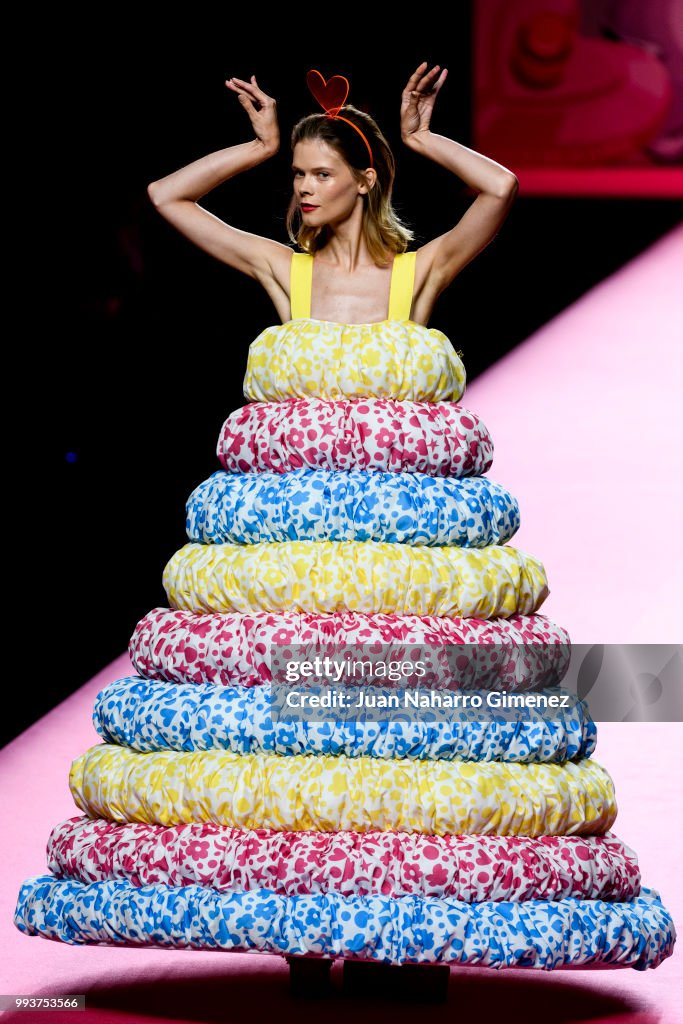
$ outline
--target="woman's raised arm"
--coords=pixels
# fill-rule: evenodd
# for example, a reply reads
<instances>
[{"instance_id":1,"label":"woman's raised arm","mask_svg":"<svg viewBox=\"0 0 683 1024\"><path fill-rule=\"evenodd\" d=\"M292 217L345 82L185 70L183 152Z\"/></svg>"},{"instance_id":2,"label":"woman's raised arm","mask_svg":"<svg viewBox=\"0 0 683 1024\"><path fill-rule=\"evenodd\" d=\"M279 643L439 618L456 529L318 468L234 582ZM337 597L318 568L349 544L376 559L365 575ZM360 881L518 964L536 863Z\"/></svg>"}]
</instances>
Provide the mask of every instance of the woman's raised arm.
<instances>
[{"instance_id":1,"label":"woman's raised arm","mask_svg":"<svg viewBox=\"0 0 683 1024\"><path fill-rule=\"evenodd\" d=\"M256 136L253 140L211 153L164 177L149 184L147 191L152 202L163 217L196 245L231 266L261 280L269 273L273 261L281 250L290 251L286 245L233 227L198 205L197 200L217 186L236 175L257 165L275 154L279 148L279 132L275 100L260 90L253 75L250 83L232 78L225 84L235 92L248 113Z\"/></svg>"},{"instance_id":2,"label":"woman's raised arm","mask_svg":"<svg viewBox=\"0 0 683 1024\"><path fill-rule=\"evenodd\" d=\"M419 249L420 257L428 266L429 290L436 296L447 287L463 267L468 263L495 237L507 215L518 191L518 182L514 173L495 161L449 138L431 132L429 126L434 102L447 74L446 68L435 78L440 66L427 73L424 61L409 80L402 95L401 112L401 136L405 144L453 172L479 194L454 227Z\"/></svg>"}]
</instances>

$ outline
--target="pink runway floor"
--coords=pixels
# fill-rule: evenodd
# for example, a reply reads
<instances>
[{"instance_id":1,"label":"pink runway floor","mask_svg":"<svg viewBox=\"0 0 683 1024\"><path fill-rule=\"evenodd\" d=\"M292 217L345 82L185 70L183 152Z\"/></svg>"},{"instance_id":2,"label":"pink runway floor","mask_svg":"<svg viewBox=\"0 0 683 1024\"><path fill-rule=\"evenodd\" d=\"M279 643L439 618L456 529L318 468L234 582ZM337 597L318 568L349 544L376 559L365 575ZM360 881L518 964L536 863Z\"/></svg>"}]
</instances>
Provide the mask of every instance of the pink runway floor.
<instances>
[{"instance_id":1,"label":"pink runway floor","mask_svg":"<svg viewBox=\"0 0 683 1024\"><path fill-rule=\"evenodd\" d=\"M683 546L680 542L679 512L683 495L683 290L679 279L683 260L683 224L593 289L476 380L466 391L462 402L483 417L494 442L494 462L487 475L509 489L519 500L522 526L510 543L542 559L552 591L541 610L567 629L573 643L677 643L682 641L680 580L683 572ZM533 282L528 297L533 302Z\"/></svg>"},{"instance_id":2,"label":"pink runway floor","mask_svg":"<svg viewBox=\"0 0 683 1024\"><path fill-rule=\"evenodd\" d=\"M674 643L681 640L679 587L681 563L678 521L681 493L680 385L683 312L675 266L683 266L683 229L678 229L583 298L471 385L464 403L481 415L492 434L496 452L489 476L510 489L520 502L523 525L512 543L543 560L552 592L542 610L567 629L574 643ZM46 871L45 845L55 823L78 814L67 786L71 761L99 739L90 717L97 692L112 680L133 672L125 654L0 752L3 834L0 882L0 993L43 995L86 994L86 1012L52 1012L40 1020L89 1022L176 1021L304 1021L322 1014L327 1022L382 1019L380 1004L346 999L340 990L340 964L333 968L335 996L310 1004L289 998L287 965L282 958L263 955L72 946L20 934L11 921L21 881ZM395 1002L385 1011L399 1024L427 1011L435 1018L532 1024L589 1021L593 1024L677 1024L683 1020L683 955L679 949L655 971L616 970L563 972L451 970L448 1005L424 1010ZM680 786L683 764L683 729L679 723L599 723L596 757L615 780L619 811L614 831L638 853L644 883L658 890L681 932L683 920L681 869ZM35 1015L7 1012L2 1017L26 1024Z\"/></svg>"}]
</instances>

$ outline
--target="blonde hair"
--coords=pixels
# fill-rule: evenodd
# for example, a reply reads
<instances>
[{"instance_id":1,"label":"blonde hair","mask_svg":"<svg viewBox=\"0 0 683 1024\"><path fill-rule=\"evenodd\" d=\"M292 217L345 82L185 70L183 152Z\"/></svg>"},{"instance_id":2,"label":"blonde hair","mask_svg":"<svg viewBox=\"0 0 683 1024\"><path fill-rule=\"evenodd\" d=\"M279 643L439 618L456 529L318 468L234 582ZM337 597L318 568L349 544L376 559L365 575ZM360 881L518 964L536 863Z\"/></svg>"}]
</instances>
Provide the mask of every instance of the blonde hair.
<instances>
[{"instance_id":1,"label":"blonde hair","mask_svg":"<svg viewBox=\"0 0 683 1024\"><path fill-rule=\"evenodd\" d=\"M367 139L373 153L373 165L377 175L375 185L363 196L364 210L362 229L368 252L377 266L385 267L389 264L388 253L404 253L415 234L400 219L392 205L392 194L395 175L395 159L388 143L372 116L349 104L340 108L340 115L357 124ZM321 114L312 114L303 118L294 126L291 136L292 152L298 142L318 139L333 148L348 165L356 181L366 183L364 171L369 164L367 148L358 132L344 121ZM286 215L286 226L289 239L310 255L325 246L329 236L328 226L311 227L302 223L298 199L293 193ZM301 222L296 226L297 214Z\"/></svg>"}]
</instances>

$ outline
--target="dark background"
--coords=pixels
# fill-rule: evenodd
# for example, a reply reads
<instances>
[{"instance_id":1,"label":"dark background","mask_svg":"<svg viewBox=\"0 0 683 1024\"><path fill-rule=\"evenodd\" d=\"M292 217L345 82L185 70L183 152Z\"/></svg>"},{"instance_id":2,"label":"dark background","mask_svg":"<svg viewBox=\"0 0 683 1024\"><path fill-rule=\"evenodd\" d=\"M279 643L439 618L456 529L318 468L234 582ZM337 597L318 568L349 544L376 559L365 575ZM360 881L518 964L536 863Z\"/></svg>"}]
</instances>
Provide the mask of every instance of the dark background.
<instances>
[{"instance_id":1,"label":"dark background","mask_svg":"<svg viewBox=\"0 0 683 1024\"><path fill-rule=\"evenodd\" d=\"M219 467L214 448L223 419L244 402L242 384L250 341L279 317L259 284L203 253L165 222L147 201L146 184L199 157L252 138L248 116L223 81L255 74L262 89L277 99L283 146L275 158L213 190L200 204L237 227L288 242L283 221L291 187L288 133L296 119L318 109L304 82L309 67L350 78L349 101L375 115L398 159L395 206L416 233L415 248L454 225L472 200L458 178L402 146L399 133L400 93L422 60L450 69L432 118L432 130L470 145L470 17L464 4L450 7L447 27L421 13L417 25L372 24L364 9L339 8L334 34L320 22L320 9L290 8L276 22L258 7L218 15L212 8L183 9L174 18L159 8L156 25L118 7L96 15L54 14L40 24L44 48L25 73L39 91L31 110L29 154L32 216L25 241L29 268L25 327L16 343L23 413L8 427L14 532L7 540L13 563L11 642L20 656L13 679L25 685L14 714L3 721L0 743L8 741L125 650L136 623L151 607L167 604L160 577L168 558L186 542L184 503L194 487ZM669 200L532 198L520 194L499 235L441 296L429 325L444 331L463 355L469 381L599 281L635 256L679 221L677 207Z\"/></svg>"}]
</instances>

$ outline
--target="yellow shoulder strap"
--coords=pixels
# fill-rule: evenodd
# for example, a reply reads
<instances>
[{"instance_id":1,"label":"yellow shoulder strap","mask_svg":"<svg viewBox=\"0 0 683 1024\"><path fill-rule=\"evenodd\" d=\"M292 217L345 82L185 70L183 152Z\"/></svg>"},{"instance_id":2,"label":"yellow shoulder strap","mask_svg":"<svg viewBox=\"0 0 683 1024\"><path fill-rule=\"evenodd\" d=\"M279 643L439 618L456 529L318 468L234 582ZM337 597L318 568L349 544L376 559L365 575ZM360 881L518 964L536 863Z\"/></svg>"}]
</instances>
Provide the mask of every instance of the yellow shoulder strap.
<instances>
[{"instance_id":1,"label":"yellow shoulder strap","mask_svg":"<svg viewBox=\"0 0 683 1024\"><path fill-rule=\"evenodd\" d=\"M390 291L388 319L402 321L409 319L412 305L416 256L416 250L396 255L393 262ZM310 318L312 285L313 256L309 254L293 252L290 273L290 297L291 319Z\"/></svg>"},{"instance_id":2,"label":"yellow shoulder strap","mask_svg":"<svg viewBox=\"0 0 683 1024\"><path fill-rule=\"evenodd\" d=\"M293 252L290 271L290 297L291 319L310 318L313 260L313 256L307 253L301 253Z\"/></svg>"},{"instance_id":3,"label":"yellow shoulder strap","mask_svg":"<svg viewBox=\"0 0 683 1024\"><path fill-rule=\"evenodd\" d=\"M389 309L388 319L402 321L410 319L413 295L416 255L416 250L395 255L392 271L390 290Z\"/></svg>"}]
</instances>

